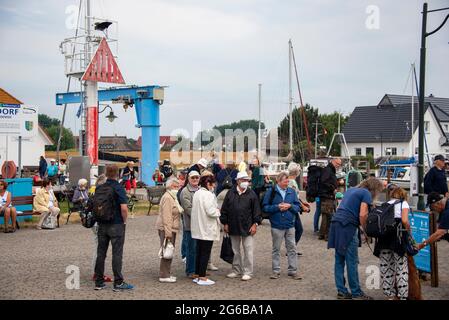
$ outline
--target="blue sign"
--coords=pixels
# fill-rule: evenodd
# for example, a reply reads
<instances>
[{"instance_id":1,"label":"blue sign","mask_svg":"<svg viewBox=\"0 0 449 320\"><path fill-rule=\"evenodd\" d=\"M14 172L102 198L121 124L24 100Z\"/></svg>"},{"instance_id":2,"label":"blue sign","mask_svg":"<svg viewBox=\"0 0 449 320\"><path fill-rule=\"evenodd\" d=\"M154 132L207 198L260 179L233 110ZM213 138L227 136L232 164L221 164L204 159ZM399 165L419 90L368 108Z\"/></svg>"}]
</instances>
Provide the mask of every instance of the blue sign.
<instances>
[{"instance_id":1,"label":"blue sign","mask_svg":"<svg viewBox=\"0 0 449 320\"><path fill-rule=\"evenodd\" d=\"M421 243L430 236L430 216L428 213L418 212L409 213L409 218L411 229L412 235L414 239L417 243ZM414 256L414 258L417 269L430 273L431 271L431 254L430 247L429 245L424 248L420 250L418 254Z\"/></svg>"}]
</instances>

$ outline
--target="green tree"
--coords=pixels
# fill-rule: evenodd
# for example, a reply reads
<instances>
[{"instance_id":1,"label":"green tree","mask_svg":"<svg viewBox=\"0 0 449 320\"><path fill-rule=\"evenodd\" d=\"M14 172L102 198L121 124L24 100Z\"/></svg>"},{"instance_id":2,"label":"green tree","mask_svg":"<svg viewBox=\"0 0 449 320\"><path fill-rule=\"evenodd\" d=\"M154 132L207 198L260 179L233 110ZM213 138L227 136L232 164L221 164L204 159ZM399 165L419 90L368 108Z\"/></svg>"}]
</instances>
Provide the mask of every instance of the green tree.
<instances>
[{"instance_id":1,"label":"green tree","mask_svg":"<svg viewBox=\"0 0 449 320\"><path fill-rule=\"evenodd\" d=\"M58 138L59 136L60 120L50 117L44 114L39 114L38 119L39 125L44 128L47 133L54 141L54 145L50 146L46 146L46 151L56 151ZM61 140L60 150L67 150L75 148L75 143L72 131L67 128L63 128Z\"/></svg>"}]
</instances>

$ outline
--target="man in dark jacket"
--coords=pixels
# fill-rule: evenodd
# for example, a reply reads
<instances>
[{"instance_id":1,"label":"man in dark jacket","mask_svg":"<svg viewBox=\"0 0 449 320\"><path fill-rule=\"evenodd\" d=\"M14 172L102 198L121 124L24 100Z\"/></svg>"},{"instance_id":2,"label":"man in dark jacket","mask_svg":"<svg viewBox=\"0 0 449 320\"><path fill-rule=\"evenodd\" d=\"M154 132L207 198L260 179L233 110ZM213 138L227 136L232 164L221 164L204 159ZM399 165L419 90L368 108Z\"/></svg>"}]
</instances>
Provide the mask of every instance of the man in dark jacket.
<instances>
[{"instance_id":1,"label":"man in dark jacket","mask_svg":"<svg viewBox=\"0 0 449 320\"><path fill-rule=\"evenodd\" d=\"M327 241L328 237L329 229L333 214L336 208L335 203L335 195L337 187L337 183L336 170L341 167L343 161L339 158L333 158L330 162L322 171L319 188L318 195L320 199L320 208L322 217L320 230L319 233L319 239Z\"/></svg>"},{"instance_id":2,"label":"man in dark jacket","mask_svg":"<svg viewBox=\"0 0 449 320\"><path fill-rule=\"evenodd\" d=\"M429 194L433 192L436 192L441 195L445 196L449 196L446 176L445 169L445 158L441 155L437 155L434 159L434 165L424 177L424 190L425 194Z\"/></svg>"},{"instance_id":3,"label":"man in dark jacket","mask_svg":"<svg viewBox=\"0 0 449 320\"><path fill-rule=\"evenodd\" d=\"M231 273L226 276L229 278L235 278L242 275L242 281L250 280L253 275L253 260L254 242L253 237L256 233L258 224L262 221L259 199L255 192L249 188L250 177L244 172L239 172L237 178L237 186L233 187L227 194L222 205L220 220L224 227L224 231L230 235L234 257ZM243 244L244 254L243 258L241 254L241 244Z\"/></svg>"},{"instance_id":4,"label":"man in dark jacket","mask_svg":"<svg viewBox=\"0 0 449 320\"><path fill-rule=\"evenodd\" d=\"M226 167L220 171L217 175L216 180L217 178L217 184L216 195L219 195L221 191L225 189L229 189L235 186L237 177L238 171L235 167L235 163L231 160L226 162Z\"/></svg>"},{"instance_id":5,"label":"man in dark jacket","mask_svg":"<svg viewBox=\"0 0 449 320\"><path fill-rule=\"evenodd\" d=\"M278 279L280 276L280 248L283 240L285 239L285 245L287 250L288 260L288 275L297 281L302 279L297 273L297 257L295 237L295 221L300 209L300 203L295 190L288 187L289 181L288 173L282 171L277 177L275 186L267 190L264 196L263 205L263 211L269 213L270 217L272 240L272 264L273 274L269 277L272 279Z\"/></svg>"}]
</instances>

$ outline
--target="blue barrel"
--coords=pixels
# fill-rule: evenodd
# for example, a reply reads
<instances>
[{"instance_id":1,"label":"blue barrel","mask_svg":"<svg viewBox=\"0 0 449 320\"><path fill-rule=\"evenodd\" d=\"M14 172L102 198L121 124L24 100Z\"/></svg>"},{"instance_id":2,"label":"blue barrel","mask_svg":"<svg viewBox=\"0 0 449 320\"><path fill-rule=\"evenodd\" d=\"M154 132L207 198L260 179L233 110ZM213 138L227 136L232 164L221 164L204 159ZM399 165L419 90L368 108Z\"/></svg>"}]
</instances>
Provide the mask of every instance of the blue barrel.
<instances>
[{"instance_id":1,"label":"blue barrel","mask_svg":"<svg viewBox=\"0 0 449 320\"><path fill-rule=\"evenodd\" d=\"M33 182L32 178L19 178L17 179L4 179L9 184L7 189L11 194L12 198L22 196L32 196L32 190ZM19 206L14 205L14 199L11 204L19 211L32 211L32 205L17 205ZM30 219L33 217L31 216L25 216L17 217L17 222L22 222L26 219ZM4 219L0 217L0 225L4 225Z\"/></svg>"}]
</instances>

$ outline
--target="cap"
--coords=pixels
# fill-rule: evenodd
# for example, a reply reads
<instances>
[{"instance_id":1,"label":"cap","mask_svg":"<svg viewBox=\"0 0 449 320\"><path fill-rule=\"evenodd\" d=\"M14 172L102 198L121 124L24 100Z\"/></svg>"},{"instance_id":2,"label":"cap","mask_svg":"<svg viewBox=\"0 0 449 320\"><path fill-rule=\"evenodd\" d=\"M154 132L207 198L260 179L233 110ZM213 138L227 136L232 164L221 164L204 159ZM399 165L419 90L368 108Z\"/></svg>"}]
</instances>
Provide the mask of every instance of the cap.
<instances>
[{"instance_id":1,"label":"cap","mask_svg":"<svg viewBox=\"0 0 449 320\"><path fill-rule=\"evenodd\" d=\"M208 161L206 159L202 158L196 163L198 164L205 168L208 166Z\"/></svg>"},{"instance_id":2,"label":"cap","mask_svg":"<svg viewBox=\"0 0 449 320\"><path fill-rule=\"evenodd\" d=\"M200 174L196 171L194 170L192 171L188 174L188 176L189 178L194 176L198 176L199 178Z\"/></svg>"},{"instance_id":3,"label":"cap","mask_svg":"<svg viewBox=\"0 0 449 320\"><path fill-rule=\"evenodd\" d=\"M438 202L443 199L443 196L440 194L436 192L432 192L428 195L427 200L427 206L429 206L437 202Z\"/></svg>"},{"instance_id":4,"label":"cap","mask_svg":"<svg viewBox=\"0 0 449 320\"><path fill-rule=\"evenodd\" d=\"M248 180L250 179L247 173L245 172L239 172L237 175L237 176L236 180L245 179L243 180Z\"/></svg>"},{"instance_id":5,"label":"cap","mask_svg":"<svg viewBox=\"0 0 449 320\"><path fill-rule=\"evenodd\" d=\"M438 155L434 157L434 161L441 160L441 161L445 161L445 159L443 155Z\"/></svg>"}]
</instances>

